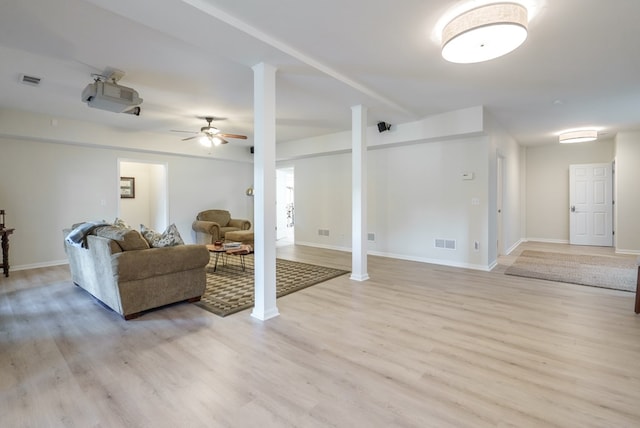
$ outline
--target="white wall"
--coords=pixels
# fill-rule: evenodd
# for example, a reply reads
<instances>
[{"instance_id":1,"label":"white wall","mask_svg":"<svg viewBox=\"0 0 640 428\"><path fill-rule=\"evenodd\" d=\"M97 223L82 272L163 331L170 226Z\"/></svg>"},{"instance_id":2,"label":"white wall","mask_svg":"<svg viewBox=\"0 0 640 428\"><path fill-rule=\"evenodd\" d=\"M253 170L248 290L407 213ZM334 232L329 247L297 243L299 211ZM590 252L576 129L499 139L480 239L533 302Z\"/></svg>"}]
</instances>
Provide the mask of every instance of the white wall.
<instances>
[{"instance_id":1,"label":"white wall","mask_svg":"<svg viewBox=\"0 0 640 428\"><path fill-rule=\"evenodd\" d=\"M7 226L17 229L11 239L10 261L13 269L45 266L67 261L62 244L62 229L85 220L102 220L113 221L117 215L117 204L119 199L118 158L133 157L132 151L43 142L24 139L0 138L0 207L7 211ZM251 218L244 190L254 181L252 164L186 156L145 153L135 153L136 158L168 165L169 201L169 221L176 224L184 240L189 243L196 241L190 226L198 211L211 208L229 209L234 217Z\"/></svg>"},{"instance_id":2,"label":"white wall","mask_svg":"<svg viewBox=\"0 0 640 428\"><path fill-rule=\"evenodd\" d=\"M573 164L613 162L614 158L615 145L613 140L598 140L598 141L576 144L555 144L536 147L526 147L526 169L527 173L526 186L526 236L530 240L566 243L569 239L569 165Z\"/></svg>"},{"instance_id":3,"label":"white wall","mask_svg":"<svg viewBox=\"0 0 640 428\"><path fill-rule=\"evenodd\" d=\"M149 202L149 221L150 227L154 227L158 230L164 230L168 225L168 199L167 190L168 182L167 165L163 164L149 164L150 187L149 190L150 195L154 195Z\"/></svg>"},{"instance_id":4,"label":"white wall","mask_svg":"<svg viewBox=\"0 0 640 428\"><path fill-rule=\"evenodd\" d=\"M329 248L346 249L351 247L351 154L339 154L302 159L292 163L295 169L295 207L296 211L295 234L296 243L305 245L316 245ZM329 229L329 236L318 236L318 229Z\"/></svg>"},{"instance_id":5,"label":"white wall","mask_svg":"<svg viewBox=\"0 0 640 428\"><path fill-rule=\"evenodd\" d=\"M433 116L411 123L394 125L391 132L378 133L375 127L370 127L367 134L368 158L368 230L376 235L375 241L369 241L369 253L414 260L483 269L489 269L497 261L497 153L505 158L504 219L505 248L515 247L523 238L523 207L524 157L516 141L488 116L481 106ZM296 165L296 243L350 250L351 222L351 160L350 133L346 132L278 145L278 159L286 159L281 165ZM455 240L458 248L454 251L434 248L434 239ZM462 173L473 173L474 180L462 180ZM318 235L318 229L329 229L329 236ZM479 249L475 250L475 242L479 242Z\"/></svg>"},{"instance_id":6,"label":"white wall","mask_svg":"<svg viewBox=\"0 0 640 428\"><path fill-rule=\"evenodd\" d=\"M640 132L632 133L618 133L616 140L616 202L615 206L616 220L615 224L616 232L616 248L618 252L640 254L640 136Z\"/></svg>"},{"instance_id":7,"label":"white wall","mask_svg":"<svg viewBox=\"0 0 640 428\"><path fill-rule=\"evenodd\" d=\"M488 162L486 137L459 140L432 142L368 150L368 231L375 234L375 242L369 242L369 253L421 261L486 269L488 255L486 241ZM351 249L351 154L337 154L292 161L295 166L296 210L296 243L343 249ZM435 249L434 242L436 238L456 240L457 250ZM462 180L462 172L474 172L474 180ZM473 244L476 240L482 242L480 251L473 251ZM329 229L329 236L318 236L318 229ZM472 198L479 199L479 205L471 205Z\"/></svg>"},{"instance_id":8,"label":"white wall","mask_svg":"<svg viewBox=\"0 0 640 428\"><path fill-rule=\"evenodd\" d=\"M487 146L486 136L461 140L433 142L369 151L369 231L376 234L376 241L368 245L372 253L428 262L436 262L449 265L487 268L488 177ZM457 249L453 250L436 248L434 243L436 239L455 240ZM473 173L473 180L463 180L463 173ZM475 240L481 245L479 251L474 250ZM472 199L477 199L477 206L472 203Z\"/></svg>"}]
</instances>

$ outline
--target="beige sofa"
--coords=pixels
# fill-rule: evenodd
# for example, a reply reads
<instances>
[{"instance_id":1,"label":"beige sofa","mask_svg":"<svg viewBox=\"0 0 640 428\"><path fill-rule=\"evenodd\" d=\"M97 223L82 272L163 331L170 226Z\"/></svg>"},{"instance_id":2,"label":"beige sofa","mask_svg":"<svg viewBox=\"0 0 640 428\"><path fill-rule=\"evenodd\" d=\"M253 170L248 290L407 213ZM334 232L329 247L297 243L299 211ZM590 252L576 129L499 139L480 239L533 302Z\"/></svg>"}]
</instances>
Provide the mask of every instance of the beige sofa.
<instances>
[{"instance_id":1,"label":"beige sofa","mask_svg":"<svg viewBox=\"0 0 640 428\"><path fill-rule=\"evenodd\" d=\"M119 230L107 227L94 229L86 238L82 246L72 244L65 238L64 244L66 253L68 257L72 279L75 284L84 289L107 306L128 320L139 316L142 312L169 304L182 301L194 302L199 300L205 291L206 281L205 267L210 259L208 250L203 245L181 245L163 248L151 248L138 231L132 230ZM66 238L72 229L62 231Z\"/></svg>"},{"instance_id":2,"label":"beige sofa","mask_svg":"<svg viewBox=\"0 0 640 428\"><path fill-rule=\"evenodd\" d=\"M198 213L196 220L193 222L192 227L196 234L196 243L201 244L212 244L216 241L223 241L227 232L234 231L249 230L251 227L251 221L244 219L232 219L229 211L213 209L215 210L206 210Z\"/></svg>"}]
</instances>

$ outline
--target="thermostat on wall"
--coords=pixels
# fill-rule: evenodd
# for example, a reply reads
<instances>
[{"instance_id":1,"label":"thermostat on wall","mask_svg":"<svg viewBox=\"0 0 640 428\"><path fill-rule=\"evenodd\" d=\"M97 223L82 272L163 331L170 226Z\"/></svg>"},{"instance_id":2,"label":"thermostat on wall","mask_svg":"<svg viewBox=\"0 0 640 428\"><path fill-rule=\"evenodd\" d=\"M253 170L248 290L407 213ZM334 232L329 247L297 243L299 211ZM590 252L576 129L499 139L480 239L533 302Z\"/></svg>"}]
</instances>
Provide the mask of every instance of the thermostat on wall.
<instances>
[{"instance_id":1,"label":"thermostat on wall","mask_svg":"<svg viewBox=\"0 0 640 428\"><path fill-rule=\"evenodd\" d=\"M466 173L462 173L462 179L465 180L473 180L474 178L474 173L470 172L464 172Z\"/></svg>"}]
</instances>

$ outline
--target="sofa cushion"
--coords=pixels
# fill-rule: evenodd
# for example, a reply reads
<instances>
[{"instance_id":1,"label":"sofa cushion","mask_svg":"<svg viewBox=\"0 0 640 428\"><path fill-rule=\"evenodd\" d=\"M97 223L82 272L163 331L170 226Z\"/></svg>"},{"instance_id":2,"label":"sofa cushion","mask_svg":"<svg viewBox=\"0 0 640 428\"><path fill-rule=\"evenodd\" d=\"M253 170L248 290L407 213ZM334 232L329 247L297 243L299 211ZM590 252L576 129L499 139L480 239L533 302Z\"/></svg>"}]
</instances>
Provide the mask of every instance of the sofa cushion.
<instances>
[{"instance_id":1,"label":"sofa cushion","mask_svg":"<svg viewBox=\"0 0 640 428\"><path fill-rule=\"evenodd\" d=\"M104 226L96 229L94 233L98 236L111 239L117 243L123 251L130 251L150 248L149 245L139 232L133 229L129 229L113 226Z\"/></svg>"},{"instance_id":2,"label":"sofa cushion","mask_svg":"<svg viewBox=\"0 0 640 428\"><path fill-rule=\"evenodd\" d=\"M112 256L112 263L116 263L119 283L157 277L164 275L196 269L200 271L204 280L205 268L210 259L210 254L204 245L179 245L174 247L156 248L134 252L123 252ZM174 287L179 288L183 285L178 283ZM160 277L158 281L159 287L162 282ZM158 289L158 293L163 291Z\"/></svg>"},{"instance_id":3,"label":"sofa cushion","mask_svg":"<svg viewBox=\"0 0 640 428\"><path fill-rule=\"evenodd\" d=\"M161 234L141 224L141 229L142 235L148 243L150 247L154 248L171 247L169 246L183 245L184 243L175 224L172 224Z\"/></svg>"},{"instance_id":4,"label":"sofa cushion","mask_svg":"<svg viewBox=\"0 0 640 428\"><path fill-rule=\"evenodd\" d=\"M220 234L222 238L227 239L228 239L226 235L228 232L239 231L240 229L236 227L221 227L220 230Z\"/></svg>"}]
</instances>

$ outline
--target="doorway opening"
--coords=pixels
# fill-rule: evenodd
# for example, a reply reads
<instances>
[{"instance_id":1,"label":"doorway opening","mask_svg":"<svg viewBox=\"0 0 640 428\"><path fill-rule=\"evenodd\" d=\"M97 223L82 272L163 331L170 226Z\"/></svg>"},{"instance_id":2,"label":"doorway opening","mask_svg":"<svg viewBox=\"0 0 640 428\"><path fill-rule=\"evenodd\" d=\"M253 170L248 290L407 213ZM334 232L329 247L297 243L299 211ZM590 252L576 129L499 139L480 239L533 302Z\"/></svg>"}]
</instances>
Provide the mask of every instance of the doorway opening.
<instances>
[{"instance_id":1,"label":"doorway opening","mask_svg":"<svg viewBox=\"0 0 640 428\"><path fill-rule=\"evenodd\" d=\"M277 221L276 238L278 245L290 245L295 243L295 215L294 192L294 167L276 169L276 193L277 215Z\"/></svg>"},{"instance_id":2,"label":"doorway opening","mask_svg":"<svg viewBox=\"0 0 640 428\"><path fill-rule=\"evenodd\" d=\"M118 159L118 184L123 176L134 180L127 180L127 183L132 183L134 187L128 191L127 196L119 193L118 204L118 217L136 229L142 224L154 230L161 231L165 230L168 225L168 183L167 164L125 159ZM119 183L117 192L122 192Z\"/></svg>"}]
</instances>

